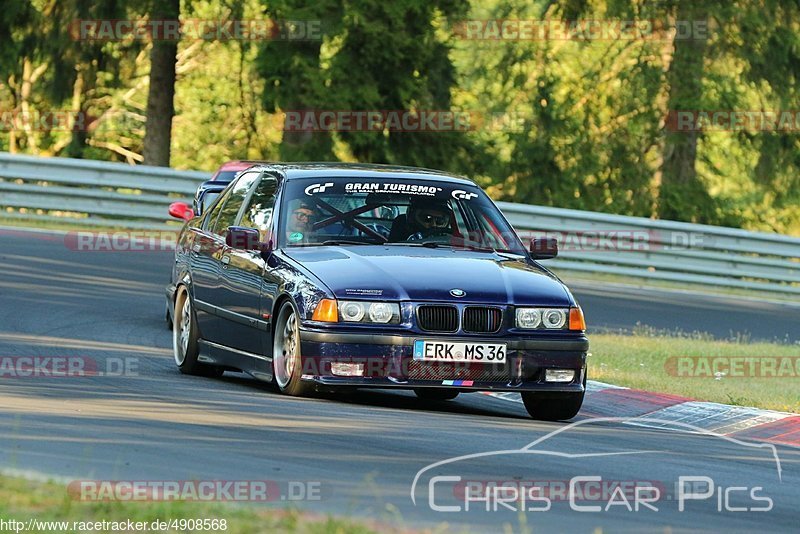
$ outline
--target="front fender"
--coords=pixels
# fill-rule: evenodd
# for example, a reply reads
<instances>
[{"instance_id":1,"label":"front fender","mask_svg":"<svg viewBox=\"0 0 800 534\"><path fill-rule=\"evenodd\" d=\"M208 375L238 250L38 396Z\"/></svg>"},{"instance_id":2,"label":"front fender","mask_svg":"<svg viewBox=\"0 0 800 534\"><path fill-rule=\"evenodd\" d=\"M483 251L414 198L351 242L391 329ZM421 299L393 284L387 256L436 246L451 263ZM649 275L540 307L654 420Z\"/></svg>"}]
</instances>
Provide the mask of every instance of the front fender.
<instances>
[{"instance_id":1,"label":"front fender","mask_svg":"<svg viewBox=\"0 0 800 534\"><path fill-rule=\"evenodd\" d=\"M308 271L300 266L281 258L277 267L270 272L279 279L277 291L277 297L274 301L272 313L273 318L278 311L278 306L287 298L292 299L302 323L310 319L319 301L325 298L334 298L332 291Z\"/></svg>"}]
</instances>

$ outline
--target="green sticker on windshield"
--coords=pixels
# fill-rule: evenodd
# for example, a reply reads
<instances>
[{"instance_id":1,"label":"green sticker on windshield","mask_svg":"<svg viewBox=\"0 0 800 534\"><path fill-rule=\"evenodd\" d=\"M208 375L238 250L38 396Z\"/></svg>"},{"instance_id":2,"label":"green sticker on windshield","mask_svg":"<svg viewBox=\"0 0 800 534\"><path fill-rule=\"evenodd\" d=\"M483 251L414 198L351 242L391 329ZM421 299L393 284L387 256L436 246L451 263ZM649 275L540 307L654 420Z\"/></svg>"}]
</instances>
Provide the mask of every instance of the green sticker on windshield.
<instances>
[{"instance_id":1,"label":"green sticker on windshield","mask_svg":"<svg viewBox=\"0 0 800 534\"><path fill-rule=\"evenodd\" d=\"M304 236L303 233L299 232L294 232L289 235L288 240L291 242L297 242L303 240Z\"/></svg>"}]
</instances>

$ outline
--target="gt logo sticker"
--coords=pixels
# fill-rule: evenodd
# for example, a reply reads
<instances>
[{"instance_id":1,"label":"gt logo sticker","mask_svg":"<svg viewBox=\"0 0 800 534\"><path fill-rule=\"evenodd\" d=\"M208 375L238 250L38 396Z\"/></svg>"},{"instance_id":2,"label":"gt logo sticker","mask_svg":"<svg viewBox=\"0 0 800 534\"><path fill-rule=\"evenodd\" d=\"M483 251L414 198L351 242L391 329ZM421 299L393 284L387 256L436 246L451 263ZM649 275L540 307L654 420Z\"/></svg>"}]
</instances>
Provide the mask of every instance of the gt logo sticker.
<instances>
[{"instance_id":1,"label":"gt logo sticker","mask_svg":"<svg viewBox=\"0 0 800 534\"><path fill-rule=\"evenodd\" d=\"M333 187L334 183L328 182L324 184L313 184L305 188L305 194L309 196L318 193L324 193L327 188Z\"/></svg>"},{"instance_id":2,"label":"gt logo sticker","mask_svg":"<svg viewBox=\"0 0 800 534\"><path fill-rule=\"evenodd\" d=\"M454 199L459 200L471 200L479 195L475 193L469 193L465 191L461 190L453 190L451 194Z\"/></svg>"}]
</instances>

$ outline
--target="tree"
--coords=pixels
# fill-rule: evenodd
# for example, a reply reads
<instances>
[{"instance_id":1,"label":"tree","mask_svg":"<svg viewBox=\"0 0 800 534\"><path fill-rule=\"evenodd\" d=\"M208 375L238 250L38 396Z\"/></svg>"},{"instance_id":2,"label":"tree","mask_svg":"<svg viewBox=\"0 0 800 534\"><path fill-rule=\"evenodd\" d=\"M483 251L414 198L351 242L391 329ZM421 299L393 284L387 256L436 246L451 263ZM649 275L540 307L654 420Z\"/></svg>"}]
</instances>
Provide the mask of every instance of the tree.
<instances>
[{"instance_id":1,"label":"tree","mask_svg":"<svg viewBox=\"0 0 800 534\"><path fill-rule=\"evenodd\" d=\"M266 110L321 110L384 111L449 110L451 106L451 90L456 80L455 69L449 57L450 47L437 30L437 23L466 13L466 0L405 0L393 2L325 0L308 7L298 0L284 0L270 4L267 13L277 20L323 21L321 38L303 42L275 41L265 43L260 58L260 71L265 81L264 102ZM282 159L336 159L336 144L343 145L348 156L362 161L392 162L449 168L467 151L466 138L459 133L425 132L385 132L285 132L281 150Z\"/></svg>"},{"instance_id":2,"label":"tree","mask_svg":"<svg viewBox=\"0 0 800 534\"><path fill-rule=\"evenodd\" d=\"M689 131L667 132L663 152L658 214L662 219L683 220L704 223L714 223L714 202L698 175L696 167L699 131L693 129ZM669 90L668 109L673 112L700 110L703 97L707 36L703 31L686 40L676 36L667 78ZM693 23L697 21L708 22L708 7L706 3L692 0L678 0L674 16L677 21Z\"/></svg>"},{"instance_id":3,"label":"tree","mask_svg":"<svg viewBox=\"0 0 800 534\"><path fill-rule=\"evenodd\" d=\"M497 198L510 201L651 217L655 203L654 172L661 134L658 121L664 116L662 42L644 39L586 39L580 21L607 21L610 27L615 20L632 20L648 17L639 12L637 6L626 2L535 2L503 0L492 5L482 5L483 11L471 14L470 18L489 20L518 20L551 22L550 28L556 29L558 20L566 28L574 27L575 38L554 33L551 38L468 42L457 50L462 78L459 84L464 99L477 99L477 107L511 115L520 119L515 126L483 133L479 152L494 155L494 161L486 163L481 179Z\"/></svg>"},{"instance_id":4,"label":"tree","mask_svg":"<svg viewBox=\"0 0 800 534\"><path fill-rule=\"evenodd\" d=\"M175 112L174 105L177 53L178 42L164 39L156 34L151 51L150 81L148 91L144 145L144 163L150 165L169 166L171 150L172 123ZM165 20L178 21L180 13L180 0L154 0L150 20Z\"/></svg>"}]
</instances>

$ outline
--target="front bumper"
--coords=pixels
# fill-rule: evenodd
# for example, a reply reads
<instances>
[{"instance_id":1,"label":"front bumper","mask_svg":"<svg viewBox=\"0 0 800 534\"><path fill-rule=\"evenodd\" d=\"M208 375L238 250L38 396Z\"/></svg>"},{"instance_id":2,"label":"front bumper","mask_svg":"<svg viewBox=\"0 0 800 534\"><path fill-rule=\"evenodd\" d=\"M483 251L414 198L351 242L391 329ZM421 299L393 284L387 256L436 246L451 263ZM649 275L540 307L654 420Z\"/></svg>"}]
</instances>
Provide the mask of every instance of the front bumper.
<instances>
[{"instance_id":1,"label":"front bumper","mask_svg":"<svg viewBox=\"0 0 800 534\"><path fill-rule=\"evenodd\" d=\"M419 334L380 334L348 333L301 329L300 334L303 359L303 379L325 386L348 386L409 389L430 387L441 388L453 387L464 391L495 391L584 392L588 339L583 335L540 338L480 338ZM507 344L506 361L502 364L455 362L422 362L413 360L413 343L420 339L431 340L435 339ZM331 371L331 363L363 363L364 376L335 376ZM570 369L575 371L574 379L569 383L545 382L545 369Z\"/></svg>"}]
</instances>

